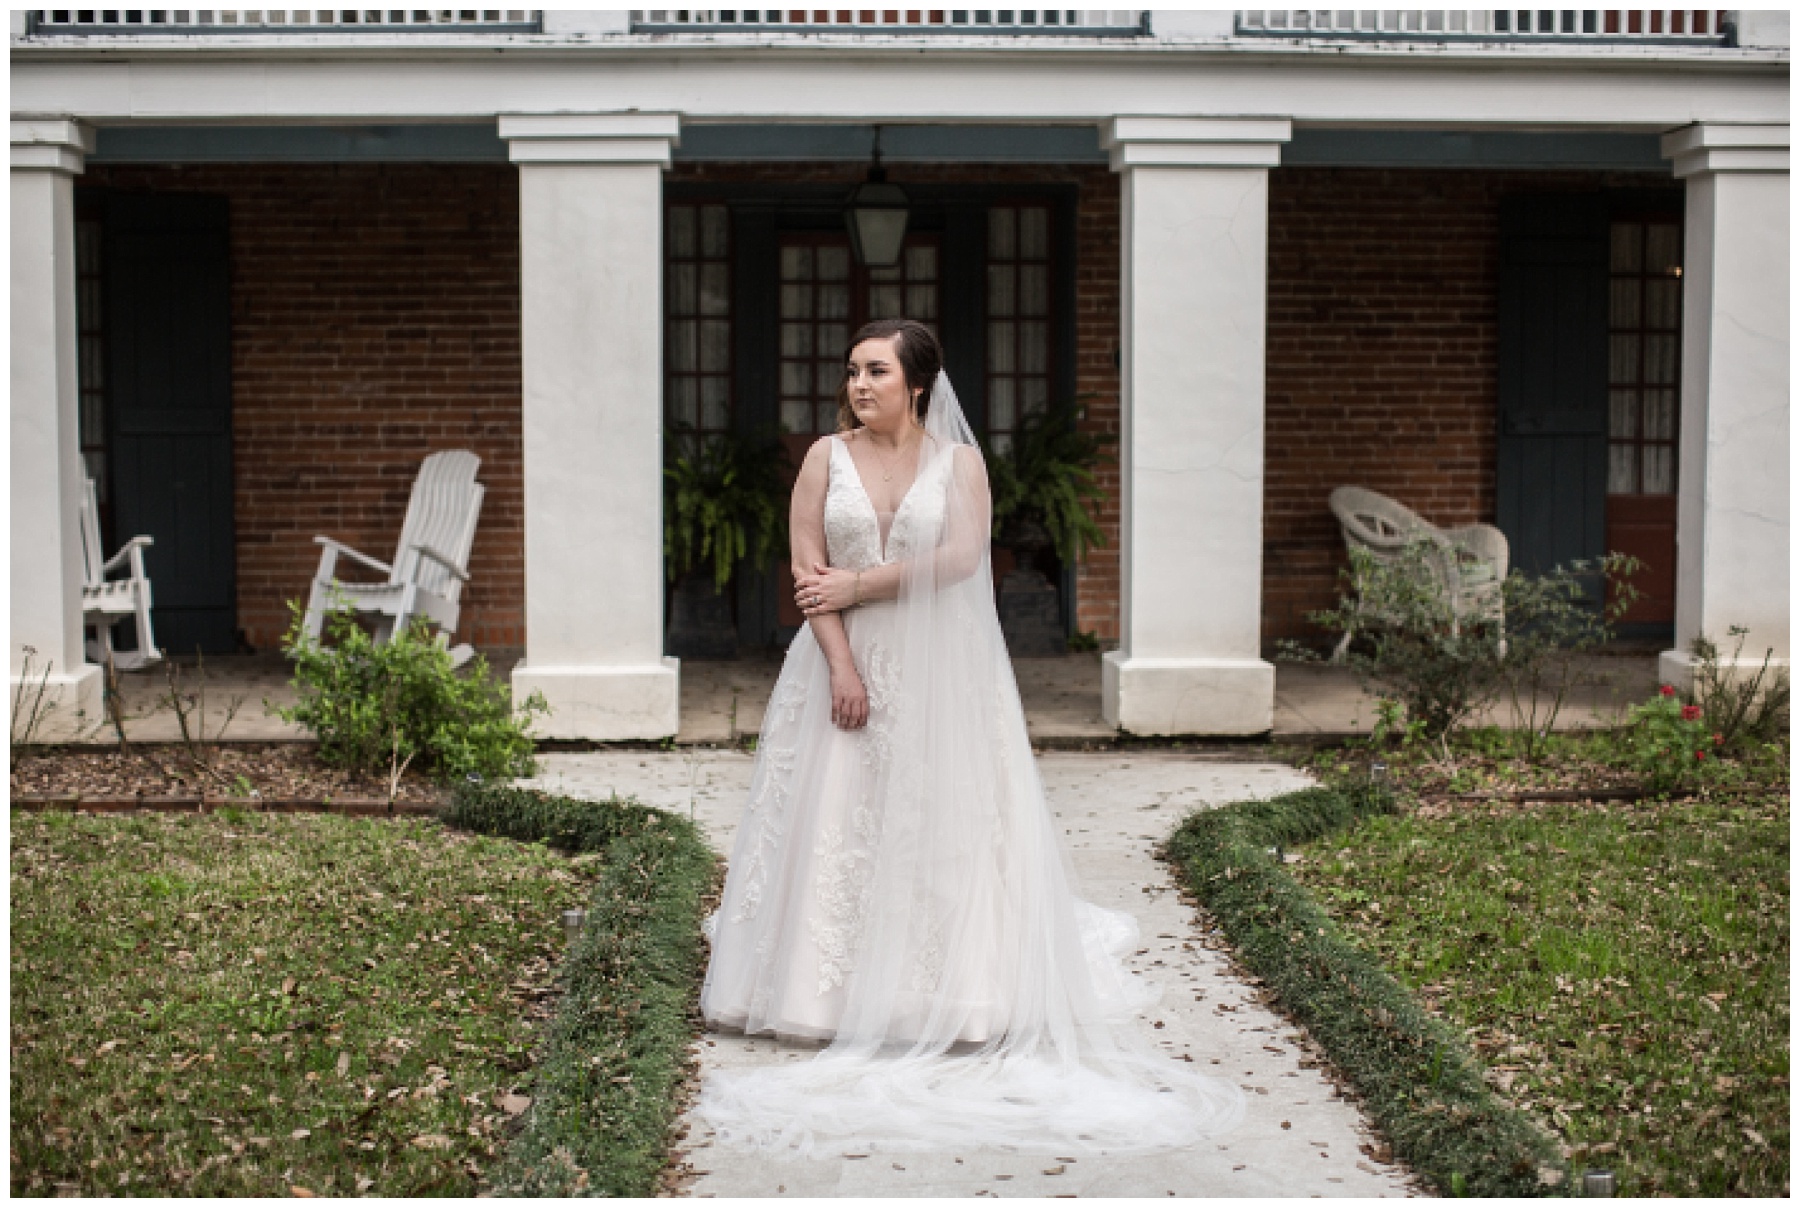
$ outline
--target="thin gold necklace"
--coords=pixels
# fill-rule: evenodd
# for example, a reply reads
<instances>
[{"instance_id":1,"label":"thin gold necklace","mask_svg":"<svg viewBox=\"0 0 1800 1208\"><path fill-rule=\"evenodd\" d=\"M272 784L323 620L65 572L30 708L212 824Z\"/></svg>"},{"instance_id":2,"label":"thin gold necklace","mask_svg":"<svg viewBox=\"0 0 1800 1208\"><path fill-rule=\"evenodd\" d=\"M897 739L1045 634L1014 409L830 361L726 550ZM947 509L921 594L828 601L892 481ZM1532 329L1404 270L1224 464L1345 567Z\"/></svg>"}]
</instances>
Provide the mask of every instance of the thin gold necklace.
<instances>
[{"instance_id":1,"label":"thin gold necklace","mask_svg":"<svg viewBox=\"0 0 1800 1208\"><path fill-rule=\"evenodd\" d=\"M892 481L891 466L881 456L877 445L873 440L871 434L870 445L872 450L883 467L883 481L888 483Z\"/></svg>"},{"instance_id":2,"label":"thin gold necklace","mask_svg":"<svg viewBox=\"0 0 1800 1208\"><path fill-rule=\"evenodd\" d=\"M869 448L875 451L875 460L882 464L882 482L895 482L895 474L882 455L882 450L875 445L875 436L869 433ZM894 448L899 448L897 440ZM910 413L907 419L914 418Z\"/></svg>"}]
</instances>

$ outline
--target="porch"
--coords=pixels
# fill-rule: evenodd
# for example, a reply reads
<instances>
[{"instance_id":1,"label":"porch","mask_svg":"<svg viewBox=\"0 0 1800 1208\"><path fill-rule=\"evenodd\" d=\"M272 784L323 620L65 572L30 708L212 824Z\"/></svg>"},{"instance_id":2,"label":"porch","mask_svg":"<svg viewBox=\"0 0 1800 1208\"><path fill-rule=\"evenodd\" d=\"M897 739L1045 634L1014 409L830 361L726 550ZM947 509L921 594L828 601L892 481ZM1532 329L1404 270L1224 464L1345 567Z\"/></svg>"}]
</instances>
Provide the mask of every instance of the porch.
<instances>
[{"instance_id":1,"label":"porch","mask_svg":"<svg viewBox=\"0 0 1800 1208\"><path fill-rule=\"evenodd\" d=\"M773 653L736 659L685 662L682 667L679 729L673 740L677 746L736 746L757 733L780 666L780 657ZM1031 741L1040 749L1100 749L1119 742L1118 729L1106 722L1100 690L1099 654L1013 660ZM264 704L291 705L296 701L289 664L277 655L222 655L205 659L205 733L217 733L238 698L243 702L224 730L225 742L300 741L310 738L305 731L265 712ZM1318 741L1371 733L1376 715L1375 704L1345 668L1276 663L1273 741ZM1617 725L1627 708L1652 696L1658 681L1655 651L1641 646L1600 653L1583 662L1599 684L1570 697L1556 727L1560 731ZM181 740L175 713L156 702L168 691L164 672L158 668L121 676L129 740L144 743L172 743ZM1499 700L1478 719L1479 724L1509 725L1510 706ZM190 691L199 682L194 658L175 659ZM491 664L501 677L511 675L517 656L500 656ZM117 741L109 729L92 734L85 745L105 747Z\"/></svg>"},{"instance_id":2,"label":"porch","mask_svg":"<svg viewBox=\"0 0 1800 1208\"><path fill-rule=\"evenodd\" d=\"M1400 60L1372 42L1311 57L1252 29L1214 38L1170 16L1167 36L1121 28L966 46L945 30L932 57L890 32L840 45L758 28L755 55L728 53L732 31L492 32L517 55L473 56L486 34L415 46L418 90L399 100L371 59L335 56L317 36L229 35L232 55L259 60L258 86L168 34L49 36L15 64L13 459L13 640L57 661L56 689L97 717L97 671L82 659L75 515L84 465L117 489L111 544L182 513L176 489L211 492L193 522L154 534L158 607L194 612L167 632L215 651L272 648L311 572L314 534L390 549L417 461L436 448L476 448L488 488L461 633L551 700L550 737L592 741L730 733L724 683L755 708L752 665L670 658L660 474L668 424L724 433L780 421L797 442L826 429L839 330L893 306L939 322L960 394L994 446L1046 400L1081 400L1085 428L1117 439L1100 518L1108 544L1059 574L1064 624L1102 647L1025 691L1041 728L1239 736L1341 724L1336 705L1306 723L1266 650L1331 601L1343 547L1324 497L1343 483L1390 492L1438 523L1498 522L1528 570L1615 548L1649 551L1660 678L1684 679L1688 638L1747 623L1751 649L1787 654L1786 265L1785 55L1700 44L1631 49L1418 43ZM92 386L81 227L91 222L157 227L149 286L180 279L169 231L203 231L216 372L201 391L170 378L136 400ZM863 176L877 128L914 222L902 264L884 277L848 258L841 198ZM740 567L734 603L740 649L777 647L794 627L779 577ZM100 61L154 90L173 72L213 81L176 113L81 84ZM881 96L933 95L932 105L876 114L832 84L848 53ZM118 331L175 311L107 288L105 322ZM625 65L631 73L537 70L539 45ZM1604 52L1613 87L1597 95L1589 77ZM148 381L103 356L109 383Z\"/></svg>"}]
</instances>

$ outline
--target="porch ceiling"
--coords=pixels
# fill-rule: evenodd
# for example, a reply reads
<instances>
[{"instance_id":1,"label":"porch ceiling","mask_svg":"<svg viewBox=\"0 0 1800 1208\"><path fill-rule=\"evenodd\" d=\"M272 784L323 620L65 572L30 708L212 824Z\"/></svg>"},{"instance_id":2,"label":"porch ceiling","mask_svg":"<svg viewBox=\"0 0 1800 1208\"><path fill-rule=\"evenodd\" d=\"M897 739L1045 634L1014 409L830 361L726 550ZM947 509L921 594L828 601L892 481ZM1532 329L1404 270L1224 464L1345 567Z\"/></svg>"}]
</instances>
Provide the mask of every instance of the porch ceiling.
<instances>
[{"instance_id":1,"label":"porch ceiling","mask_svg":"<svg viewBox=\"0 0 1800 1208\"><path fill-rule=\"evenodd\" d=\"M437 162L508 163L507 145L491 123L259 126L130 125L99 128L91 163ZM1655 135L1616 132L1417 130L1311 127L1298 129L1281 151L1282 166L1480 168L1563 168L1668 170ZM1107 163L1095 125L1023 125L883 125L882 154L888 163ZM676 161L744 162L867 162L875 134L873 124L684 124Z\"/></svg>"}]
</instances>

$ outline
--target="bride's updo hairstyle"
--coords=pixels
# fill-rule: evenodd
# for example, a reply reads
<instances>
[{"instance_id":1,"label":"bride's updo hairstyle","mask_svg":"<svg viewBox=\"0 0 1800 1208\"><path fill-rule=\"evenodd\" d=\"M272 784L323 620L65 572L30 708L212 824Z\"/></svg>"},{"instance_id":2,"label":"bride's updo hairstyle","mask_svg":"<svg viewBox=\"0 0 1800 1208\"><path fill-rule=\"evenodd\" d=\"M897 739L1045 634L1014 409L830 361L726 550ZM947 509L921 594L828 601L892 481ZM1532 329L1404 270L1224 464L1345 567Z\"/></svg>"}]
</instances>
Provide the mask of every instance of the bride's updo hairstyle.
<instances>
[{"instance_id":1,"label":"bride's updo hairstyle","mask_svg":"<svg viewBox=\"0 0 1800 1208\"><path fill-rule=\"evenodd\" d=\"M929 407L931 392L943 365L943 352L938 340L927 326L909 319L892 318L872 321L858 330L844 350L843 361L847 367L853 349L866 340L893 338L909 397L914 389L921 390L915 418L922 424ZM848 377L840 382L839 396L838 432L847 432L862 425L850 403Z\"/></svg>"}]
</instances>

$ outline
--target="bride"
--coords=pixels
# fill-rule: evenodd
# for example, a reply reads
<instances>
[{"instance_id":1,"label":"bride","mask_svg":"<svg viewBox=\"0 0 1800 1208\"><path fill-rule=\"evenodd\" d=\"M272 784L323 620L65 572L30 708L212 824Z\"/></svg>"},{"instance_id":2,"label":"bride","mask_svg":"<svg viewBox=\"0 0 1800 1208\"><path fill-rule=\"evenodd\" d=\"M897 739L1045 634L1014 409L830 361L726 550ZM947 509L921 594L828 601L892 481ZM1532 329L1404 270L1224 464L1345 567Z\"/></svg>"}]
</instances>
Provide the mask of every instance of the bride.
<instances>
[{"instance_id":1,"label":"bride","mask_svg":"<svg viewBox=\"0 0 1800 1208\"><path fill-rule=\"evenodd\" d=\"M1131 1017L1156 997L1118 959L1137 939L1134 919L1081 901L1045 799L995 609L989 558L991 507L984 461L942 368L942 353L930 329L909 320L879 320L860 329L847 352L838 434L817 440L805 458L792 495L791 536L797 600L808 620L792 643L770 700L720 908L708 925L714 946L700 1005L714 1028L830 1043L812 1060L707 1076L696 1109L724 1142L811 1153L817 1145L929 1148L983 1144L1053 1152L1179 1147L1236 1125L1244 1109L1240 1090L1159 1055L1139 1035Z\"/></svg>"}]
</instances>

